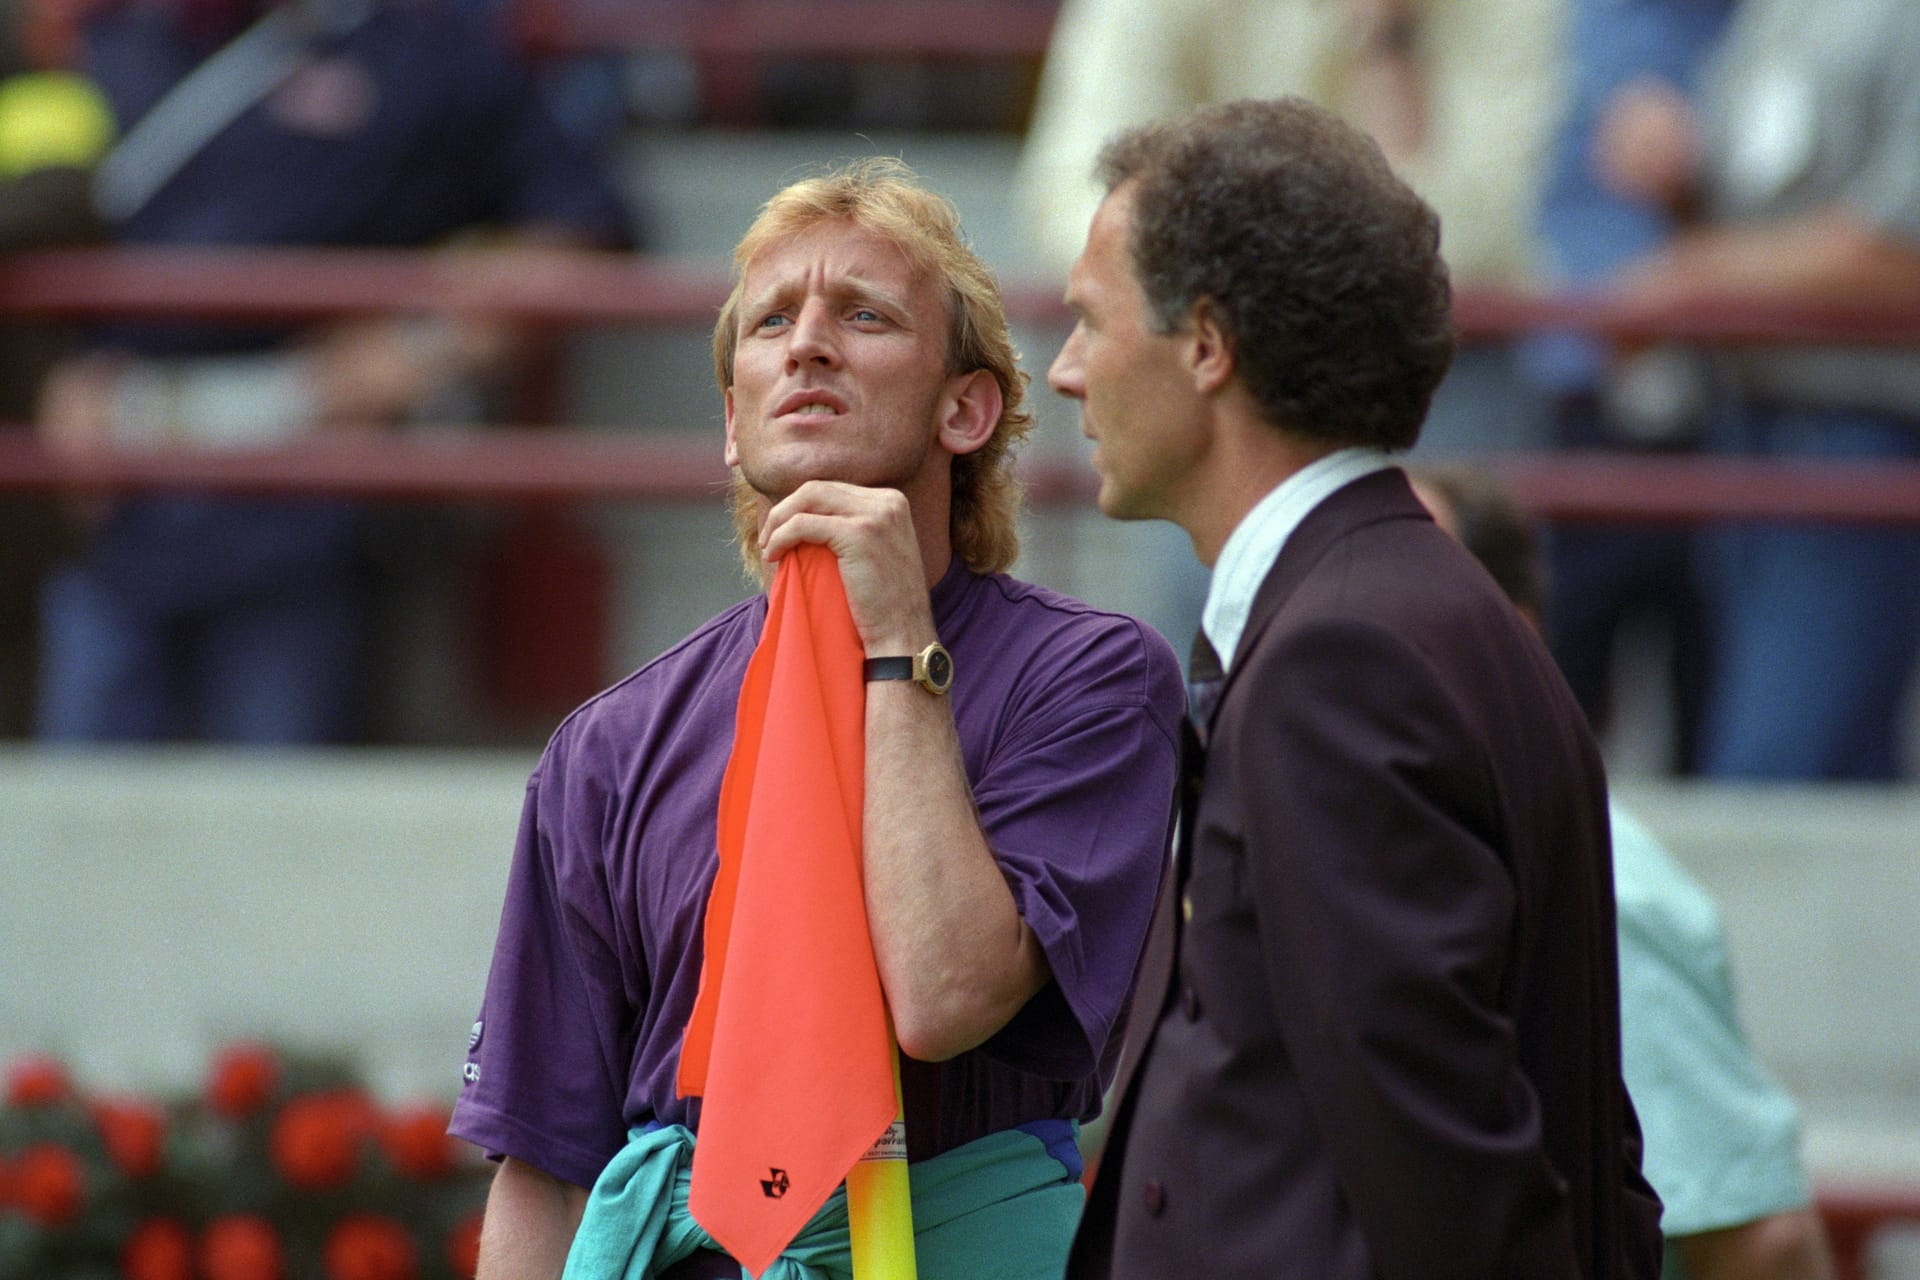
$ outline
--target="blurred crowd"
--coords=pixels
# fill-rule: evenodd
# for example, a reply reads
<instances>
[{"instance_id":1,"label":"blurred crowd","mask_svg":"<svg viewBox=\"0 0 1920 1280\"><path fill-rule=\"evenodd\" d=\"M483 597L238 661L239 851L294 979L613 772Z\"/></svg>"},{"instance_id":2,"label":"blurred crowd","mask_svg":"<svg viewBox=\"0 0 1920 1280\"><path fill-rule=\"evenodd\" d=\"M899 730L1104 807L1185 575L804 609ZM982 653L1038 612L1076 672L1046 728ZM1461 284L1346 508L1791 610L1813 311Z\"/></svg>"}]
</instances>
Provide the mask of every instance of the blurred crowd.
<instances>
[{"instance_id":1,"label":"blurred crowd","mask_svg":"<svg viewBox=\"0 0 1920 1280\"><path fill-rule=\"evenodd\" d=\"M71 15L60 68L71 100L30 108L99 117L92 150L51 158L91 172L72 193L108 242L132 246L301 246L432 249L462 242L540 252L634 246L636 223L592 139L563 127L532 71L508 44L495 15L441 4L350 0L190 0L181 4L112 0ZM62 546L43 568L34 601L32 733L52 741L352 742L362 734L380 535L368 512L351 502L160 495L121 498L63 512ZM394 426L428 413L456 394L499 381L515 359L518 336L489 316L367 318L317 327L259 329L174 322L110 323L77 334L39 378L32 417L43 441L64 452L174 444L227 448ZM29 243L55 243L62 219Z\"/></svg>"},{"instance_id":2,"label":"blurred crowd","mask_svg":"<svg viewBox=\"0 0 1920 1280\"><path fill-rule=\"evenodd\" d=\"M1438 211L1455 284L1595 291L1647 310L1725 299L1812 303L1920 299L1920 7L1896 0L1061 0L1044 64L1035 69L770 60L751 70L662 53L524 57L506 10L480 0L13 0L0 96L0 249L74 244L438 247L478 241L558 252L645 248L642 192L617 164L623 136L640 126L974 129L1024 133L1015 185L1035 260L1062 271L1093 209L1092 153L1113 130L1202 101L1291 93L1315 99L1362 125ZM380 522L350 503L151 498L79 505L0 494L0 734L66 740L363 741ZM1920 534L1886 526L1737 522L1701 528L1566 525L1550 532L1546 627L1567 677L1598 726L1613 714L1621 637L1658 630L1673 728L1671 773L1721 778L1881 780L1911 775L1901 750L1920 635ZM452 316L265 331L150 323L0 333L0 421L33 424L50 446L71 450L177 441L218 448L407 422L458 398L481 417L524 345L498 323ZM1920 459L1920 358L1897 348L1608 346L1572 334L1543 334L1517 345L1463 347L1417 451L1425 459L1484 458L1527 449L1877 462ZM1192 599L1191 569L1167 563L1168 593Z\"/></svg>"}]
</instances>

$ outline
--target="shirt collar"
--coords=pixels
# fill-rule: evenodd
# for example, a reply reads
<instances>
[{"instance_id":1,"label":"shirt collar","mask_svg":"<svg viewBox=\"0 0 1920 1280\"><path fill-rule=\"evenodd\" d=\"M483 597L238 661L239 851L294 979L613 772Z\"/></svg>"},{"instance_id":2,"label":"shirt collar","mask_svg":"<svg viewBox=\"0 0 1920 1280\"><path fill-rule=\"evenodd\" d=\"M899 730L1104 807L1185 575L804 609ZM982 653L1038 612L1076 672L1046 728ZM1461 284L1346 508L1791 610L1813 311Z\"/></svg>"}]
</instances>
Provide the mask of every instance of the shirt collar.
<instances>
[{"instance_id":1,"label":"shirt collar","mask_svg":"<svg viewBox=\"0 0 1920 1280\"><path fill-rule=\"evenodd\" d=\"M1223 671L1229 669L1248 619L1254 597L1287 540L1303 519L1327 497L1359 478L1392 465L1386 453L1378 449L1354 447L1335 451L1298 470L1261 499L1231 532L1216 562L1202 614L1202 627L1220 657Z\"/></svg>"}]
</instances>

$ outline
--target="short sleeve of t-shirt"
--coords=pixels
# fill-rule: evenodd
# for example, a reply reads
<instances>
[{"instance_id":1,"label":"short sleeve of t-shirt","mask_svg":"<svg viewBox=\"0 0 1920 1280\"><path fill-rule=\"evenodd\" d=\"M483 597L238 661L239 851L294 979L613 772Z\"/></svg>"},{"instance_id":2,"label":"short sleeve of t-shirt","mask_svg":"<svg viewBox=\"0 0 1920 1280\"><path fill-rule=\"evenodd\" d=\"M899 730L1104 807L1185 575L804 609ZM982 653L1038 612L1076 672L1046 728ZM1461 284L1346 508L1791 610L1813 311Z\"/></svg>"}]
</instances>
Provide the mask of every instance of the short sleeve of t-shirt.
<instances>
[{"instance_id":1,"label":"short sleeve of t-shirt","mask_svg":"<svg viewBox=\"0 0 1920 1280\"><path fill-rule=\"evenodd\" d=\"M495 1155L513 1155L579 1186L591 1187L609 1158L627 1139L622 1107L627 1085L622 1052L610 1037L629 1020L636 1002L624 984L645 979L643 974L622 975L610 916L595 918L590 903L608 901L603 892L567 892L562 878L593 874L598 858L572 856L541 823L542 808L561 803L554 791L566 785L565 770L550 756L529 784L482 1011L472 1030L463 1091L456 1104L450 1131ZM531 1078L543 1082L538 1090L524 1087Z\"/></svg>"},{"instance_id":2,"label":"short sleeve of t-shirt","mask_svg":"<svg viewBox=\"0 0 1920 1280\"><path fill-rule=\"evenodd\" d=\"M982 828L1025 920L1048 958L1054 980L983 1047L989 1057L1019 1070L1058 1080L1084 1079L1107 1064L1154 905L1168 846L1184 695L1177 662L1165 640L1132 620L1112 615L1092 615L1056 632L1025 678L1014 681L1001 708L1004 728L983 760L968 762ZM957 709L965 741L968 710Z\"/></svg>"},{"instance_id":3,"label":"short sleeve of t-shirt","mask_svg":"<svg viewBox=\"0 0 1920 1280\"><path fill-rule=\"evenodd\" d=\"M1613 819L1619 921L1624 1075L1645 1137L1644 1172L1664 1203L1663 1232L1670 1237L1729 1227L1810 1203L1811 1194L1800 1156L1797 1108L1754 1058L1739 1024L1717 911L1708 896L1634 820L1616 810Z\"/></svg>"}]
</instances>

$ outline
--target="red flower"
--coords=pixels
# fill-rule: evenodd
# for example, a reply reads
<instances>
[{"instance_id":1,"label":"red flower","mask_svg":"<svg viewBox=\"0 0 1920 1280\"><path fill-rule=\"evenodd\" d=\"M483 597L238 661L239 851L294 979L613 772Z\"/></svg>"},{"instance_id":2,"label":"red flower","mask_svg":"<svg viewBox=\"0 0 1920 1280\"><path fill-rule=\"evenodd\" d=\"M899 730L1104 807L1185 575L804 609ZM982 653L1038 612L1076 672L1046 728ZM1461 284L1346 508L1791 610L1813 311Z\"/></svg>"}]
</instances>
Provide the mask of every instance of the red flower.
<instances>
[{"instance_id":1,"label":"red flower","mask_svg":"<svg viewBox=\"0 0 1920 1280\"><path fill-rule=\"evenodd\" d=\"M59 1059L47 1055L29 1054L17 1058L9 1063L6 1072L6 1101L14 1107L35 1107L56 1104L68 1096L70 1084L67 1068Z\"/></svg>"},{"instance_id":2,"label":"red flower","mask_svg":"<svg viewBox=\"0 0 1920 1280\"><path fill-rule=\"evenodd\" d=\"M4 1211L14 1202L15 1196L14 1188L15 1178L13 1167L4 1155L0 1155L0 1212Z\"/></svg>"},{"instance_id":3,"label":"red flower","mask_svg":"<svg viewBox=\"0 0 1920 1280\"><path fill-rule=\"evenodd\" d=\"M97 1103L93 1109L96 1123L107 1151L116 1166L130 1178L144 1178L158 1171L161 1165L167 1124L164 1114L152 1104L136 1099L108 1099Z\"/></svg>"},{"instance_id":4,"label":"red flower","mask_svg":"<svg viewBox=\"0 0 1920 1280\"><path fill-rule=\"evenodd\" d=\"M206 1280L281 1280L284 1258L280 1239L272 1225L262 1218L244 1215L230 1215L216 1220L207 1227L200 1244L200 1270Z\"/></svg>"},{"instance_id":5,"label":"red flower","mask_svg":"<svg viewBox=\"0 0 1920 1280\"><path fill-rule=\"evenodd\" d=\"M237 1043L226 1047L216 1056L209 1070L206 1086L207 1103L215 1113L233 1118L241 1118L257 1112L269 1101L279 1082L281 1067L279 1057L267 1046L251 1043Z\"/></svg>"},{"instance_id":6,"label":"red flower","mask_svg":"<svg viewBox=\"0 0 1920 1280\"><path fill-rule=\"evenodd\" d=\"M454 1170L457 1148L446 1132L450 1117L448 1110L439 1104L425 1103L395 1110L385 1118L380 1129L381 1143L394 1168L406 1176L426 1180L444 1177Z\"/></svg>"},{"instance_id":7,"label":"red flower","mask_svg":"<svg viewBox=\"0 0 1920 1280\"><path fill-rule=\"evenodd\" d=\"M193 1251L191 1234L185 1225L175 1220L156 1218L143 1221L128 1236L121 1255L121 1271L128 1280L193 1280Z\"/></svg>"},{"instance_id":8,"label":"red flower","mask_svg":"<svg viewBox=\"0 0 1920 1280\"><path fill-rule=\"evenodd\" d=\"M476 1212L457 1224L449 1234L445 1249L447 1260L455 1274L465 1280L472 1280L477 1275L483 1215Z\"/></svg>"},{"instance_id":9,"label":"red flower","mask_svg":"<svg viewBox=\"0 0 1920 1280\"><path fill-rule=\"evenodd\" d=\"M324 1265L329 1280L413 1280L417 1273L417 1259L412 1239L404 1227L389 1218L371 1214L355 1214L342 1219L330 1234L324 1247Z\"/></svg>"},{"instance_id":10,"label":"red flower","mask_svg":"<svg viewBox=\"0 0 1920 1280\"><path fill-rule=\"evenodd\" d=\"M269 1153L276 1168L291 1185L306 1190L325 1190L340 1187L352 1178L358 1166L362 1145L374 1128L374 1112L365 1098L348 1090L307 1095L290 1101L277 1116L269 1138Z\"/></svg>"},{"instance_id":11,"label":"red flower","mask_svg":"<svg viewBox=\"0 0 1920 1280\"><path fill-rule=\"evenodd\" d=\"M13 1171L13 1200L28 1218L44 1226L61 1226L77 1216L84 1197L84 1179L82 1165L74 1153L56 1144L42 1143L27 1148L16 1161Z\"/></svg>"}]
</instances>

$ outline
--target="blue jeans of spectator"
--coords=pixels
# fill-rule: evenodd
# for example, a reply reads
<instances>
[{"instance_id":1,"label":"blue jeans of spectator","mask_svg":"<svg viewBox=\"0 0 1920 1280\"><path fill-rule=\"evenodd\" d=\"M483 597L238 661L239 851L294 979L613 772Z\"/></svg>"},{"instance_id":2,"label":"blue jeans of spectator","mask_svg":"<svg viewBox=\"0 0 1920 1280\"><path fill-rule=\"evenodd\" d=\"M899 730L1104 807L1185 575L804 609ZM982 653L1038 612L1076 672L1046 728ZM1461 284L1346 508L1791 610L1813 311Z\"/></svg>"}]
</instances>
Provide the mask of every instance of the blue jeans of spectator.
<instances>
[{"instance_id":1,"label":"blue jeans of spectator","mask_svg":"<svg viewBox=\"0 0 1920 1280\"><path fill-rule=\"evenodd\" d=\"M1655 624L1668 642L1665 678L1672 705L1673 753L1668 768L1681 775L1696 769L1699 727L1710 669L1711 643L1696 561L1696 531L1689 526L1566 523L1552 527L1547 534L1547 628L1553 655L1597 731L1609 727L1612 709L1612 677L1622 634L1632 626ZM1555 448L1654 457L1693 451L1683 440L1660 448L1632 442L1613 426L1597 394L1563 396L1552 408Z\"/></svg>"},{"instance_id":2,"label":"blue jeans of spectator","mask_svg":"<svg viewBox=\"0 0 1920 1280\"><path fill-rule=\"evenodd\" d=\"M350 736L357 717L367 609L359 583L333 575L298 577L212 607L158 607L151 601L129 599L88 568L70 565L52 576L43 595L38 734L51 741L153 741L188 738L242 744L336 743Z\"/></svg>"},{"instance_id":3,"label":"blue jeans of spectator","mask_svg":"<svg viewBox=\"0 0 1920 1280\"><path fill-rule=\"evenodd\" d=\"M1898 778L1906 692L1920 647L1920 532L1867 525L1743 522L1708 531L1704 550L1709 602L1716 612L1719 647L1703 730L1703 773L1720 778L1839 780L1877 780ZM1920 422L1854 412L1776 410L1747 413L1733 427L1732 451L1768 457L1866 461L1920 459Z\"/></svg>"}]
</instances>

